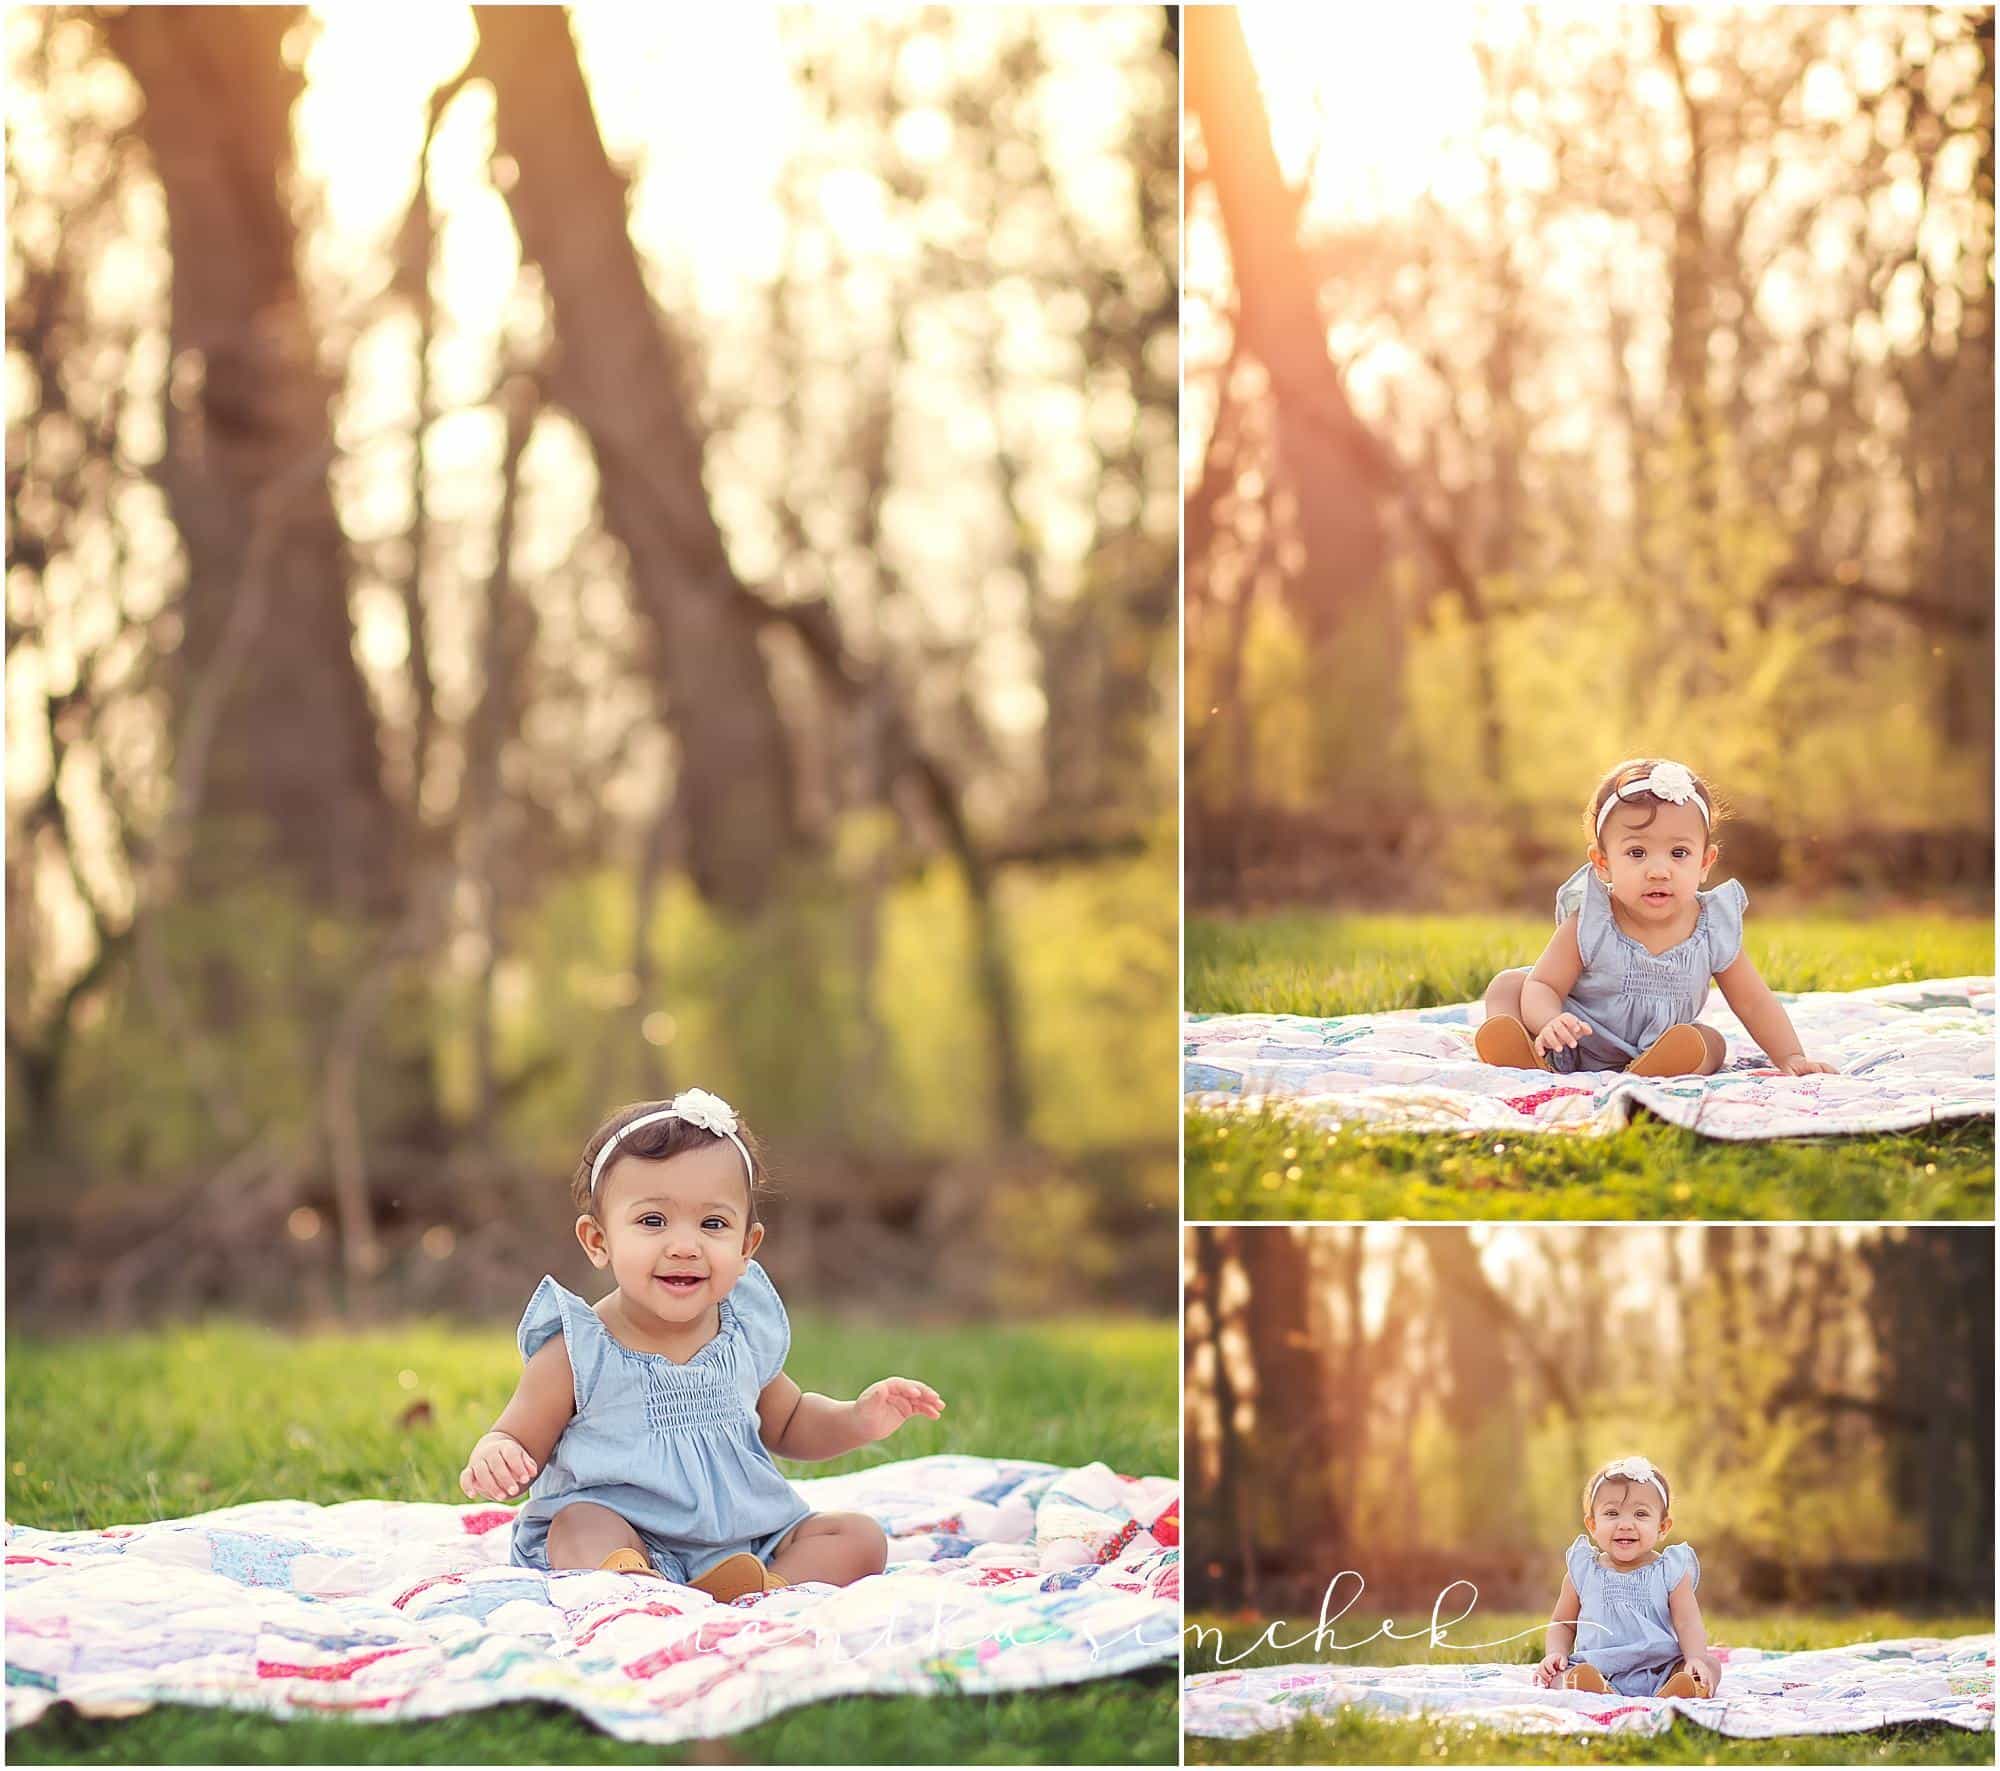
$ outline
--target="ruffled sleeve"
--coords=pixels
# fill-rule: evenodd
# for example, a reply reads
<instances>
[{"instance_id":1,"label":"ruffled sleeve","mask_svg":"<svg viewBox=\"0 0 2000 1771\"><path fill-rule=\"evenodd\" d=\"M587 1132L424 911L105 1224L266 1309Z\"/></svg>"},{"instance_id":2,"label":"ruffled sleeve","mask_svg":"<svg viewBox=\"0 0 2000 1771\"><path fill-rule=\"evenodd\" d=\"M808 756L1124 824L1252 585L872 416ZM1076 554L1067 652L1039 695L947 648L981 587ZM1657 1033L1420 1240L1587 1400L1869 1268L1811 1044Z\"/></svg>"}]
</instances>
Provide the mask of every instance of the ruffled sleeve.
<instances>
[{"instance_id":1,"label":"ruffled sleeve","mask_svg":"<svg viewBox=\"0 0 2000 1771\"><path fill-rule=\"evenodd\" d=\"M1607 894L1587 862L1565 881L1556 894L1556 920L1559 925L1572 914L1578 915L1578 943L1583 965L1588 968L1602 963L1612 927Z\"/></svg>"},{"instance_id":2,"label":"ruffled sleeve","mask_svg":"<svg viewBox=\"0 0 2000 1771\"><path fill-rule=\"evenodd\" d=\"M580 1414L588 1405L608 1355L607 1336L600 1319L586 1301L545 1276L528 1304L517 1331L517 1340L524 1363L558 1332L562 1333L572 1373L576 1408Z\"/></svg>"},{"instance_id":3,"label":"ruffled sleeve","mask_svg":"<svg viewBox=\"0 0 2000 1771\"><path fill-rule=\"evenodd\" d=\"M1709 962L1712 975L1725 969L1740 956L1743 942L1743 920L1747 902L1747 893L1740 882L1733 879L1702 895L1706 912L1709 935Z\"/></svg>"},{"instance_id":4,"label":"ruffled sleeve","mask_svg":"<svg viewBox=\"0 0 2000 1771\"><path fill-rule=\"evenodd\" d=\"M1700 1581L1700 1567L1698 1557L1692 1546L1685 1543L1674 1543L1662 1551L1662 1565L1665 1570L1666 1590L1671 1595L1684 1576L1691 1576L1693 1586L1698 1589Z\"/></svg>"},{"instance_id":5,"label":"ruffled sleeve","mask_svg":"<svg viewBox=\"0 0 2000 1771\"><path fill-rule=\"evenodd\" d=\"M1581 1597L1586 1591L1591 1572L1596 1566L1594 1549L1587 1535L1579 1534L1568 1547L1565 1553L1566 1570L1572 1585Z\"/></svg>"},{"instance_id":6,"label":"ruffled sleeve","mask_svg":"<svg viewBox=\"0 0 2000 1771\"><path fill-rule=\"evenodd\" d=\"M783 1370L790 1346L789 1320L777 1291L760 1264L753 1260L731 1293L729 1300L751 1359L758 1386L762 1388Z\"/></svg>"}]
</instances>

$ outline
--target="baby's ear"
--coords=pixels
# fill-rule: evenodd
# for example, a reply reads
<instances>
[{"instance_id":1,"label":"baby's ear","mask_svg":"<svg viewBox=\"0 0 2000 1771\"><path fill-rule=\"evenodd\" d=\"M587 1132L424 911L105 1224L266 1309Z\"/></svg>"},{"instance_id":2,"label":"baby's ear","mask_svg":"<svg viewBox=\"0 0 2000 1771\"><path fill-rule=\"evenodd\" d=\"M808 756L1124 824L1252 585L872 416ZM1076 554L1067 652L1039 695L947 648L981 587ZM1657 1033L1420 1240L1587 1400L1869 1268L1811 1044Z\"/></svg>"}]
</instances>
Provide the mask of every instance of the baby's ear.
<instances>
[{"instance_id":1,"label":"baby's ear","mask_svg":"<svg viewBox=\"0 0 2000 1771\"><path fill-rule=\"evenodd\" d=\"M603 1228L593 1215L586 1213L577 1218L574 1228L579 1242L592 1265L600 1269L606 1265L608 1257Z\"/></svg>"},{"instance_id":2,"label":"baby's ear","mask_svg":"<svg viewBox=\"0 0 2000 1771\"><path fill-rule=\"evenodd\" d=\"M751 1226L746 1236L744 1251L746 1258L753 1256L764 1238L765 1231L762 1222L757 1222Z\"/></svg>"}]
</instances>

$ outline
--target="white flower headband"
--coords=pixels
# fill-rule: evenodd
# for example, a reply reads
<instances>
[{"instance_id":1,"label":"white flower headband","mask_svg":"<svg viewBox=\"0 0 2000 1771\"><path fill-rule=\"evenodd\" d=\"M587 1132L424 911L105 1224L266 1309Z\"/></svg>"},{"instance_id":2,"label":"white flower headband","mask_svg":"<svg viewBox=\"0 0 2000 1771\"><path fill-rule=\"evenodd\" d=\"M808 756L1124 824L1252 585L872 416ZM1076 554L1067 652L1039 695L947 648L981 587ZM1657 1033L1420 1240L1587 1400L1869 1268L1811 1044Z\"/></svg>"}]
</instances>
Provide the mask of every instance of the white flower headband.
<instances>
[{"instance_id":1,"label":"white flower headband","mask_svg":"<svg viewBox=\"0 0 2000 1771\"><path fill-rule=\"evenodd\" d=\"M1670 761L1657 763L1648 775L1625 783L1606 796L1597 813L1596 830L1600 838L1607 818L1617 804L1643 793L1649 793L1661 800L1677 805L1693 801L1703 816L1705 826L1712 827L1713 819L1710 806L1698 787L1693 774L1685 765Z\"/></svg>"},{"instance_id":2,"label":"white flower headband","mask_svg":"<svg viewBox=\"0 0 2000 1771\"><path fill-rule=\"evenodd\" d=\"M1623 1459L1608 1465L1592 1483L1587 1504L1587 1511L1593 1511L1596 1494L1605 1482L1613 1479L1650 1483L1659 1493L1664 1511L1670 1506L1666 1483L1646 1458L1635 1456Z\"/></svg>"},{"instance_id":3,"label":"white flower headband","mask_svg":"<svg viewBox=\"0 0 2000 1771\"><path fill-rule=\"evenodd\" d=\"M589 1191L594 1204L597 1183L621 1141L630 1133L647 1126L678 1119L720 1136L725 1136L736 1146L745 1164L747 1178L754 1189L754 1163L738 1131L735 1109L717 1095L701 1089L690 1089L676 1096L668 1107L642 1115L624 1124L606 1140L592 1163Z\"/></svg>"}]
</instances>

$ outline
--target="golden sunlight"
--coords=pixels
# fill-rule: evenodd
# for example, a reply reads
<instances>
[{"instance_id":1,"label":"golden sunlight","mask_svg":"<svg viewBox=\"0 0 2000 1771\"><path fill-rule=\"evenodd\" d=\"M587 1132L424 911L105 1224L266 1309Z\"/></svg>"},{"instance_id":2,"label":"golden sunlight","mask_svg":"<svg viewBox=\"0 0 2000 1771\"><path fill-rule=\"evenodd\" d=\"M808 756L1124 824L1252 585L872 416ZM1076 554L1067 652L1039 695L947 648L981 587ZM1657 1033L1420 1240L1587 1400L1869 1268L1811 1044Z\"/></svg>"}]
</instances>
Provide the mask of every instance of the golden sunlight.
<instances>
[{"instance_id":1,"label":"golden sunlight","mask_svg":"<svg viewBox=\"0 0 2000 1771\"><path fill-rule=\"evenodd\" d=\"M1419 15L1375 7L1301 8L1253 3L1238 10L1270 118L1273 144L1288 183L1311 182L1309 213L1331 220L1369 219L1407 207L1428 190L1445 199L1458 194L1441 183L1468 162L1449 151L1478 129L1482 82L1472 43L1508 34L1508 15L1469 6L1427 8Z\"/></svg>"}]
</instances>

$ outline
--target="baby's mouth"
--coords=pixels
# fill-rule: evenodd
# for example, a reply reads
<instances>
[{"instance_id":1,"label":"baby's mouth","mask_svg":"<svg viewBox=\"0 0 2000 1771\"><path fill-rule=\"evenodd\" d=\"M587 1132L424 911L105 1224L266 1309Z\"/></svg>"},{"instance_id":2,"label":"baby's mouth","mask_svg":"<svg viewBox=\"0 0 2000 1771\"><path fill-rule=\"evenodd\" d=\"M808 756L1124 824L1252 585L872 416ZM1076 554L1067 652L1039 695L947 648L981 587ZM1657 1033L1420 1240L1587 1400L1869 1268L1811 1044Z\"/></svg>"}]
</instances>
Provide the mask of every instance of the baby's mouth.
<instances>
[{"instance_id":1,"label":"baby's mouth","mask_svg":"<svg viewBox=\"0 0 2000 1771\"><path fill-rule=\"evenodd\" d=\"M1667 889L1651 889L1642 894L1644 901L1651 904L1664 904L1672 901L1674 895L1672 891Z\"/></svg>"},{"instance_id":2,"label":"baby's mouth","mask_svg":"<svg viewBox=\"0 0 2000 1771\"><path fill-rule=\"evenodd\" d=\"M704 1275L693 1273L676 1273L658 1276L659 1282L670 1289L686 1292L698 1288L704 1281Z\"/></svg>"}]
</instances>

